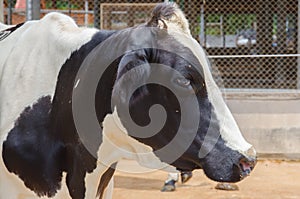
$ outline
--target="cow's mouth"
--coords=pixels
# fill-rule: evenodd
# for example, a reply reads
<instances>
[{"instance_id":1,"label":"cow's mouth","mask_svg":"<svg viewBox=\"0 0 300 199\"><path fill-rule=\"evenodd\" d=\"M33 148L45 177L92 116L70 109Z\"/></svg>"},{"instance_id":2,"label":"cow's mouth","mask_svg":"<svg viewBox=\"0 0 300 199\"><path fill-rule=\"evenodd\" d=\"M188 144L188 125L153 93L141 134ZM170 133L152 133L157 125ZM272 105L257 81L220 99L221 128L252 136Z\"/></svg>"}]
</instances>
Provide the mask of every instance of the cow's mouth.
<instances>
[{"instance_id":1,"label":"cow's mouth","mask_svg":"<svg viewBox=\"0 0 300 199\"><path fill-rule=\"evenodd\" d=\"M256 159L251 160L244 158L243 157L240 161L239 165L240 171L240 176L241 180L250 175L251 172L256 164Z\"/></svg>"}]
</instances>

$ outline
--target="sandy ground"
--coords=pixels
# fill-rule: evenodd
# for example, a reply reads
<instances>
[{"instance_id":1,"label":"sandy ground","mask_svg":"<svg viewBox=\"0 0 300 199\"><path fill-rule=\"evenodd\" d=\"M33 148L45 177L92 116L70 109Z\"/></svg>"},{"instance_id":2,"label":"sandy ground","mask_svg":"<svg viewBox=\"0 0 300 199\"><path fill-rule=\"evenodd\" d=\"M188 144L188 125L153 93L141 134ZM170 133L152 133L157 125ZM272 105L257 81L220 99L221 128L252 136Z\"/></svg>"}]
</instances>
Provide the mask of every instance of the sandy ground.
<instances>
[{"instance_id":1,"label":"sandy ground","mask_svg":"<svg viewBox=\"0 0 300 199\"><path fill-rule=\"evenodd\" d=\"M259 161L256 167L249 177L238 183L239 191L227 191L217 190L214 188L217 183L208 179L201 170L195 171L192 179L185 184L179 183L175 192L161 192L160 190L167 175L167 173L163 171L155 171L147 172L139 171L140 168L135 162L126 160L121 163L121 168L131 168L131 172L117 171L115 175L115 185L113 199L185 199L266 199L300 199L300 162L274 161ZM133 171L139 172L139 174L133 173Z\"/></svg>"}]
</instances>

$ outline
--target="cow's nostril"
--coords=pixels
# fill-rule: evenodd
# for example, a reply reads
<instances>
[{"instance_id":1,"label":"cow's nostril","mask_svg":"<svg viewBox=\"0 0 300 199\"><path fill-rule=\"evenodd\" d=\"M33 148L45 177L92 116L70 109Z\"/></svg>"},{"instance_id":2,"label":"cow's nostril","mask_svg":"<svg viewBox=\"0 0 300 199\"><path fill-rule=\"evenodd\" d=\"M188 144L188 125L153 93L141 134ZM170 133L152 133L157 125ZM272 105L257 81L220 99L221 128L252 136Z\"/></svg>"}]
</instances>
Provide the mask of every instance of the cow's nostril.
<instances>
[{"instance_id":1,"label":"cow's nostril","mask_svg":"<svg viewBox=\"0 0 300 199\"><path fill-rule=\"evenodd\" d=\"M241 159L240 159L239 163L240 171L240 175L241 179L245 178L246 176L250 175L250 173L253 169L256 163L256 158L243 158Z\"/></svg>"},{"instance_id":2,"label":"cow's nostril","mask_svg":"<svg viewBox=\"0 0 300 199\"><path fill-rule=\"evenodd\" d=\"M243 175L247 176L248 175L249 175L252 169L250 165L246 163L240 163L239 165L241 169Z\"/></svg>"}]
</instances>

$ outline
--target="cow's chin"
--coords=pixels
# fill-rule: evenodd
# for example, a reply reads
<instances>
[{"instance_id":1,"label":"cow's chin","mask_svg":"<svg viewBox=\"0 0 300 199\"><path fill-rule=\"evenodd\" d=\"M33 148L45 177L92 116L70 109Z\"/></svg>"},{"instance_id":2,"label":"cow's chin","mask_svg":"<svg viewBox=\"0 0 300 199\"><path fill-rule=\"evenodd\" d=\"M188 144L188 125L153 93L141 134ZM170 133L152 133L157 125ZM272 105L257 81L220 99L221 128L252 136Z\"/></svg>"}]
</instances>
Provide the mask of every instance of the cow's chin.
<instances>
[{"instance_id":1,"label":"cow's chin","mask_svg":"<svg viewBox=\"0 0 300 199\"><path fill-rule=\"evenodd\" d=\"M242 179L243 179L240 174L240 170L239 167L233 164L233 165L220 168L217 167L213 168L203 168L204 172L209 179L219 182L230 182L232 183L240 181Z\"/></svg>"},{"instance_id":2,"label":"cow's chin","mask_svg":"<svg viewBox=\"0 0 300 199\"><path fill-rule=\"evenodd\" d=\"M191 171L199 169L201 169L201 166L198 164L194 162L189 160L180 159L176 160L176 161L172 163L172 166L176 167L177 170L182 171Z\"/></svg>"}]
</instances>

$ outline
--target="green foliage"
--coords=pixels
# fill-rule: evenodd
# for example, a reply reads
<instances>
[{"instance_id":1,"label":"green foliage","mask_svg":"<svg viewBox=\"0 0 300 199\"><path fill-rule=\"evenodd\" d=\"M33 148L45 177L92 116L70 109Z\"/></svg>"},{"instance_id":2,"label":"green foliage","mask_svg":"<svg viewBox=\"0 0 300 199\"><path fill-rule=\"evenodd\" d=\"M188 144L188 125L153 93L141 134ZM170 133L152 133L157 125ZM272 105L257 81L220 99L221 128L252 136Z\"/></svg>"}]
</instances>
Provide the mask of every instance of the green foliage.
<instances>
[{"instance_id":1,"label":"green foliage","mask_svg":"<svg viewBox=\"0 0 300 199\"><path fill-rule=\"evenodd\" d=\"M223 30L227 35L234 34L243 29L248 29L252 27L252 23L256 21L256 17L255 14L226 14L228 15L223 15ZM216 24L214 25L206 26L206 34L209 35L220 35L221 31L220 27L221 26L216 23L220 23L221 18L221 14L208 14L206 17L206 24ZM198 20L200 24L200 16ZM200 33L200 29L199 27L199 31Z\"/></svg>"},{"instance_id":2,"label":"green foliage","mask_svg":"<svg viewBox=\"0 0 300 199\"><path fill-rule=\"evenodd\" d=\"M16 0L5 0L3 1L5 6L6 4L8 6L10 2L12 6L12 7L16 4Z\"/></svg>"},{"instance_id":3,"label":"green foliage","mask_svg":"<svg viewBox=\"0 0 300 199\"><path fill-rule=\"evenodd\" d=\"M53 8L54 8L62 10L74 9L78 9L81 7L76 3L71 3L67 0L57 0L55 1L51 0L47 0L46 3L46 8L50 9Z\"/></svg>"},{"instance_id":4,"label":"green foliage","mask_svg":"<svg viewBox=\"0 0 300 199\"><path fill-rule=\"evenodd\" d=\"M239 31L243 29L249 29L252 27L252 23L256 21L256 18L254 14L232 14L226 16L226 23L225 30L226 34L235 34Z\"/></svg>"}]
</instances>

